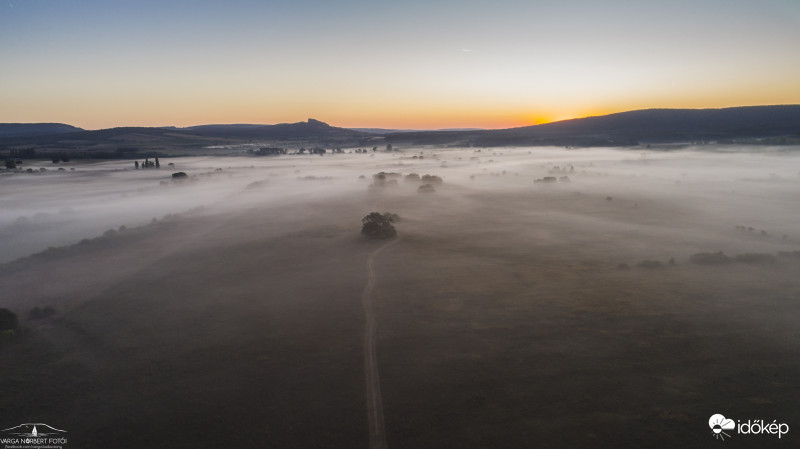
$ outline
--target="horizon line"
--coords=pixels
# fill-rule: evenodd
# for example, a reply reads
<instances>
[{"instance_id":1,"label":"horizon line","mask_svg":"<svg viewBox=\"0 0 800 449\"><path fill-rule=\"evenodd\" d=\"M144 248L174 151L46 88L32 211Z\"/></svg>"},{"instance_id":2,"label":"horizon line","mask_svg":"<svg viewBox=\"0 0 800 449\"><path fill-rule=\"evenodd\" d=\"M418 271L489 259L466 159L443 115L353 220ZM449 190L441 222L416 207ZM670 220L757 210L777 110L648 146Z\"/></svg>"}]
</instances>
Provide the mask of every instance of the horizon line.
<instances>
[{"instance_id":1,"label":"horizon line","mask_svg":"<svg viewBox=\"0 0 800 449\"><path fill-rule=\"evenodd\" d=\"M705 110L717 110L745 108L792 106L800 106L800 103L782 103L780 104L767 104L736 106L695 108L684 108L654 107L637 109L621 110L605 113L576 116L522 125L493 127L469 126L425 127L411 127L403 126L399 127L385 126L345 126L310 117L305 120L295 121L284 121L272 123L248 123L239 121L226 123L222 122L203 123L183 126L171 125L120 125L97 128L84 128L67 122L57 121L15 122L0 122L0 124L22 125L33 124L58 124L76 127L84 131L98 131L119 128L167 128L184 129L202 126L265 126L288 125L300 123L307 123L312 120L326 124L330 126L345 129L375 129L399 131L440 131L473 130L499 130L542 125L567 121L606 116L630 112L654 110L694 110L698 111Z\"/></svg>"}]
</instances>

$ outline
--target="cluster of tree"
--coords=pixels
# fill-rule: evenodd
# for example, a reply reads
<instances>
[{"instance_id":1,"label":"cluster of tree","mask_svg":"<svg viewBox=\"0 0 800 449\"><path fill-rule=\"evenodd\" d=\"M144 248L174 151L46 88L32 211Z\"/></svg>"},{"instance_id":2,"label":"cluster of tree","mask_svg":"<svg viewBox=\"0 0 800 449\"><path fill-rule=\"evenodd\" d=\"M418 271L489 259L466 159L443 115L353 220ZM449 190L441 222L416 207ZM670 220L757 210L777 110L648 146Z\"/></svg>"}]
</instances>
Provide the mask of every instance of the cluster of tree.
<instances>
[{"instance_id":1,"label":"cluster of tree","mask_svg":"<svg viewBox=\"0 0 800 449\"><path fill-rule=\"evenodd\" d=\"M262 147L257 150L250 150L251 153L257 156L283 155L287 154L286 149L277 147Z\"/></svg>"},{"instance_id":2,"label":"cluster of tree","mask_svg":"<svg viewBox=\"0 0 800 449\"><path fill-rule=\"evenodd\" d=\"M560 181L561 182L570 182L570 178L567 176L562 176L558 178L557 178L553 176L546 176L542 178L538 178L533 181L536 183L555 183Z\"/></svg>"},{"instance_id":3,"label":"cluster of tree","mask_svg":"<svg viewBox=\"0 0 800 449\"><path fill-rule=\"evenodd\" d=\"M62 153L60 154L52 155L51 158L52 163L56 164L60 162L68 162L71 160L70 159L66 153Z\"/></svg>"},{"instance_id":4,"label":"cluster of tree","mask_svg":"<svg viewBox=\"0 0 800 449\"><path fill-rule=\"evenodd\" d=\"M399 219L399 215L392 213L386 213L382 214L377 212L372 212L362 219L362 228L361 233L369 238L384 239L394 237L397 233L393 223Z\"/></svg>"},{"instance_id":5,"label":"cluster of tree","mask_svg":"<svg viewBox=\"0 0 800 449\"><path fill-rule=\"evenodd\" d=\"M574 171L574 166L570 165L571 166L566 166L562 168L559 166L555 166L548 171L549 174L564 174L573 173Z\"/></svg>"},{"instance_id":6,"label":"cluster of tree","mask_svg":"<svg viewBox=\"0 0 800 449\"><path fill-rule=\"evenodd\" d=\"M271 147L263 147L256 150L249 150L249 153L258 156L266 156L290 154L285 148ZM327 153L328 150L316 147L309 150L305 148L301 148L296 152L290 153L294 155L315 154L323 155ZM329 152L336 154L341 154L346 152L340 148L332 148ZM360 150L356 150L356 152L360 152Z\"/></svg>"},{"instance_id":7,"label":"cluster of tree","mask_svg":"<svg viewBox=\"0 0 800 449\"><path fill-rule=\"evenodd\" d=\"M373 175L373 184L370 185L370 187L379 187L396 186L398 182L397 180L402 177L402 174L393 172L380 172Z\"/></svg>"},{"instance_id":8,"label":"cluster of tree","mask_svg":"<svg viewBox=\"0 0 800 449\"><path fill-rule=\"evenodd\" d=\"M26 149L13 149L9 151L8 157L14 159L37 159L38 155L35 149L31 148Z\"/></svg>"},{"instance_id":9,"label":"cluster of tree","mask_svg":"<svg viewBox=\"0 0 800 449\"><path fill-rule=\"evenodd\" d=\"M773 263L777 260L772 254L766 253L746 253L735 255L734 257L730 257L721 252L713 253L696 253L689 257L690 262L701 265L721 265L736 262L751 264ZM782 252L780 255L784 255Z\"/></svg>"},{"instance_id":10,"label":"cluster of tree","mask_svg":"<svg viewBox=\"0 0 800 449\"><path fill-rule=\"evenodd\" d=\"M143 157L147 159L156 158L163 155L155 151L139 152L138 148L122 147L112 152L98 151L76 151L52 153L46 152L38 152L34 149L14 149L10 150L4 159L6 168L13 169L22 164L24 159L50 159L53 163L66 162L75 159L99 159L103 160L114 159L132 159L138 157Z\"/></svg>"},{"instance_id":11,"label":"cluster of tree","mask_svg":"<svg viewBox=\"0 0 800 449\"><path fill-rule=\"evenodd\" d=\"M440 177L435 175L430 175L426 174L421 177L421 181L428 184L432 184L439 185L443 183L443 178Z\"/></svg>"},{"instance_id":12,"label":"cluster of tree","mask_svg":"<svg viewBox=\"0 0 800 449\"><path fill-rule=\"evenodd\" d=\"M22 159L33 159L37 157L36 149L12 149L4 159L4 165L6 169L15 169L23 163Z\"/></svg>"},{"instance_id":13,"label":"cluster of tree","mask_svg":"<svg viewBox=\"0 0 800 449\"><path fill-rule=\"evenodd\" d=\"M0 308L0 342L10 339L15 337L19 325L17 315L10 310L5 308Z\"/></svg>"},{"instance_id":14,"label":"cluster of tree","mask_svg":"<svg viewBox=\"0 0 800 449\"><path fill-rule=\"evenodd\" d=\"M140 164L140 162L139 161L135 161L135 169L139 169L141 167L142 169L151 168L160 168L160 162L158 156L157 158L156 156L155 161L150 161L149 158L145 158L145 161Z\"/></svg>"}]
</instances>

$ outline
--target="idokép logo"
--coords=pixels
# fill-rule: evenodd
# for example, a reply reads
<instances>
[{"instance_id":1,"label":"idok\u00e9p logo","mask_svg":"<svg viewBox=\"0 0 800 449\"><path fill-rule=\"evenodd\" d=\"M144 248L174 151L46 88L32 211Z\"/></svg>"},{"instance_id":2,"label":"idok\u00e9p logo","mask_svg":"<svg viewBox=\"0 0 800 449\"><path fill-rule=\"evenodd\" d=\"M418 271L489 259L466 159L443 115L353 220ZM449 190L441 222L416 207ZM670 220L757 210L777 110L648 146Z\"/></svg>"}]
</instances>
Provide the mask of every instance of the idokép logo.
<instances>
[{"instance_id":1,"label":"idok\u00e9p logo","mask_svg":"<svg viewBox=\"0 0 800 449\"><path fill-rule=\"evenodd\" d=\"M771 422L760 419L743 421L739 420L735 422L720 414L713 414L709 420L709 425L715 438L723 440L727 437L731 437L731 433L743 435L775 435L780 439L789 432L789 425L785 423L778 423L776 419Z\"/></svg>"}]
</instances>

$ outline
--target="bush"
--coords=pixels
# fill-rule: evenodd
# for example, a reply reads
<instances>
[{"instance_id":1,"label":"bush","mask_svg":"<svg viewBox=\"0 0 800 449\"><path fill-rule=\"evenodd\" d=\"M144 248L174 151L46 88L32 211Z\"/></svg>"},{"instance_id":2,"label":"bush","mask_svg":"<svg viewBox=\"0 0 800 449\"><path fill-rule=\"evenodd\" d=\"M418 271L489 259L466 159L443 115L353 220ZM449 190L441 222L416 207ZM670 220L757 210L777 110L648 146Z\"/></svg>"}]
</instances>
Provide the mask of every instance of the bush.
<instances>
[{"instance_id":1,"label":"bush","mask_svg":"<svg viewBox=\"0 0 800 449\"><path fill-rule=\"evenodd\" d=\"M381 214L373 211L362 219L362 228L361 233L368 237L382 239L394 237L396 234L396 230L392 224L395 219L398 218L396 214L386 213L388 214Z\"/></svg>"},{"instance_id":2,"label":"bush","mask_svg":"<svg viewBox=\"0 0 800 449\"><path fill-rule=\"evenodd\" d=\"M33 320L46 318L52 316L56 313L54 308L48 306L43 308L35 307L29 311L29 319Z\"/></svg>"},{"instance_id":3,"label":"bush","mask_svg":"<svg viewBox=\"0 0 800 449\"><path fill-rule=\"evenodd\" d=\"M775 262L775 258L773 255L766 253L746 253L744 254L740 254L735 256L735 260L738 262L753 264L768 263Z\"/></svg>"},{"instance_id":4,"label":"bush","mask_svg":"<svg viewBox=\"0 0 800 449\"><path fill-rule=\"evenodd\" d=\"M13 330L17 329L18 325L18 319L15 313L5 308L0 308L0 331Z\"/></svg>"},{"instance_id":5,"label":"bush","mask_svg":"<svg viewBox=\"0 0 800 449\"><path fill-rule=\"evenodd\" d=\"M428 184L433 184L437 185L443 183L443 179L441 177L434 175L426 175L428 174L421 176L421 181Z\"/></svg>"},{"instance_id":6,"label":"bush","mask_svg":"<svg viewBox=\"0 0 800 449\"><path fill-rule=\"evenodd\" d=\"M663 264L659 261L653 260L645 260L638 263L637 266L643 268L661 268Z\"/></svg>"},{"instance_id":7,"label":"bush","mask_svg":"<svg viewBox=\"0 0 800 449\"><path fill-rule=\"evenodd\" d=\"M420 186L419 185L418 189L418 193L434 193L435 189L432 185L428 184L424 184Z\"/></svg>"},{"instance_id":8,"label":"bush","mask_svg":"<svg viewBox=\"0 0 800 449\"><path fill-rule=\"evenodd\" d=\"M17 336L17 332L18 331L9 329L10 330L6 330L0 331L0 344L4 341L10 340Z\"/></svg>"},{"instance_id":9,"label":"bush","mask_svg":"<svg viewBox=\"0 0 800 449\"><path fill-rule=\"evenodd\" d=\"M716 265L729 263L731 260L730 258L720 251L715 253L696 253L689 257L690 262L697 264L704 265Z\"/></svg>"},{"instance_id":10,"label":"bush","mask_svg":"<svg viewBox=\"0 0 800 449\"><path fill-rule=\"evenodd\" d=\"M779 256L786 258L789 258L800 259L800 251L781 251L780 253L779 251Z\"/></svg>"}]
</instances>

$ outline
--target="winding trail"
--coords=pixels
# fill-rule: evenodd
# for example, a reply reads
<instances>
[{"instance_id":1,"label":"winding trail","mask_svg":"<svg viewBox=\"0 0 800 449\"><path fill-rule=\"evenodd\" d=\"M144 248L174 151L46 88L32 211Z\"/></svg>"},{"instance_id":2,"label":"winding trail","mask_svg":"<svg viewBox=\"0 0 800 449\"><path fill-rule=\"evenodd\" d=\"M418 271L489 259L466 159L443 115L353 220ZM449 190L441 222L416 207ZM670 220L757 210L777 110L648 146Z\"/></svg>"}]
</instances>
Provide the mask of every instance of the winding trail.
<instances>
[{"instance_id":1,"label":"winding trail","mask_svg":"<svg viewBox=\"0 0 800 449\"><path fill-rule=\"evenodd\" d=\"M367 262L368 281L362 295L362 305L364 310L366 322L364 337L365 369L367 410L369 426L370 449L387 449L378 364L376 353L376 320L370 296L376 284L376 278L373 263L376 256L382 251L400 241L402 237L398 237L374 250L369 256Z\"/></svg>"}]
</instances>

